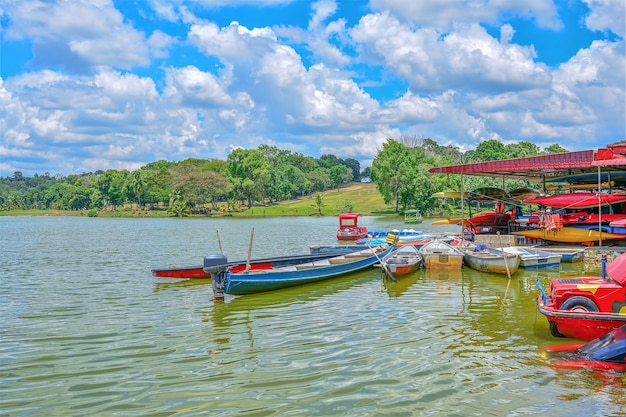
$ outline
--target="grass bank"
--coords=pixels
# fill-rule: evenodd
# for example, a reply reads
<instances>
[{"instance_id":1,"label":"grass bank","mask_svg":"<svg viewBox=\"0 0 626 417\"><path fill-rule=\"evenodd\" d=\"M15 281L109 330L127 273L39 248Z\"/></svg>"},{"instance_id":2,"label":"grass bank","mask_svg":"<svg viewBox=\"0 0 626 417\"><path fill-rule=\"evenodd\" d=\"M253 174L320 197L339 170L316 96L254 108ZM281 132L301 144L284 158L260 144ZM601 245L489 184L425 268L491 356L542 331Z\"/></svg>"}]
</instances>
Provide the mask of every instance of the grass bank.
<instances>
[{"instance_id":1,"label":"grass bank","mask_svg":"<svg viewBox=\"0 0 626 417\"><path fill-rule=\"evenodd\" d=\"M351 183L339 189L328 190L321 193L323 204L321 212L325 216L337 216L341 213L350 210L366 215L380 215L395 216L395 206L385 204L374 183ZM299 198L270 205L260 205L244 210L236 212L214 212L208 216L221 217L226 216L235 217L306 216L318 215L318 210L315 201L315 196ZM127 206L114 211L108 210L96 212L98 217L170 217L165 210L137 210L132 206ZM89 216L89 210L11 210L7 211L0 211L1 216ZM208 215L192 215L189 217L205 217Z\"/></svg>"}]
</instances>

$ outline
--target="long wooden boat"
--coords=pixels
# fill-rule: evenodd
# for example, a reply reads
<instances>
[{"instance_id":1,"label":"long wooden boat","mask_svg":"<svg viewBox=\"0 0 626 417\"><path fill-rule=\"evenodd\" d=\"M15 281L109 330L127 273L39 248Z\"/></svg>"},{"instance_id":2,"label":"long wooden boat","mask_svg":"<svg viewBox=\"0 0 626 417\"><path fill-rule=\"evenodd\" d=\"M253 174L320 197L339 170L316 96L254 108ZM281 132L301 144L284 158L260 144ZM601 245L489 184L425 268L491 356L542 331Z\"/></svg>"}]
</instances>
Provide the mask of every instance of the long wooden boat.
<instances>
[{"instance_id":1,"label":"long wooden boat","mask_svg":"<svg viewBox=\"0 0 626 417\"><path fill-rule=\"evenodd\" d=\"M463 252L447 243L437 239L436 239L422 246L419 250L422 257L425 268L430 269L461 269L463 264Z\"/></svg>"},{"instance_id":2,"label":"long wooden boat","mask_svg":"<svg viewBox=\"0 0 626 417\"><path fill-rule=\"evenodd\" d=\"M275 265L286 265L295 262L307 262L320 260L363 249L361 246L357 247L347 246L345 250L339 245L326 247L328 248L322 252L311 252L311 255L304 255L289 257L274 257L258 259L251 261L249 265L244 261L229 263L228 265L230 272L239 272L243 270L247 267L251 270L266 270L270 269ZM200 279L211 279L211 273L204 270L205 265L182 266L172 265L166 267L152 269L152 276L159 278ZM204 264L214 262L215 256L212 255L205 257Z\"/></svg>"},{"instance_id":3,"label":"long wooden boat","mask_svg":"<svg viewBox=\"0 0 626 417\"><path fill-rule=\"evenodd\" d=\"M520 267L528 269L550 268L558 266L561 262L562 256L561 254L554 253L543 250L525 247L513 246L501 248L503 251L509 254L516 254L520 256Z\"/></svg>"},{"instance_id":4,"label":"long wooden boat","mask_svg":"<svg viewBox=\"0 0 626 417\"><path fill-rule=\"evenodd\" d=\"M626 239L626 234L619 234L603 232L600 232L596 230L589 230L581 228L569 227L563 227L563 228L547 231L544 229L534 229L512 232L510 234L520 235L530 239L540 239L548 241L567 243L578 243L597 242L601 240L622 240Z\"/></svg>"},{"instance_id":5,"label":"long wooden boat","mask_svg":"<svg viewBox=\"0 0 626 417\"><path fill-rule=\"evenodd\" d=\"M394 276L405 276L417 270L421 267L422 257L416 247L411 245L397 246L397 248L383 259L381 264L388 272Z\"/></svg>"},{"instance_id":6,"label":"long wooden boat","mask_svg":"<svg viewBox=\"0 0 626 417\"><path fill-rule=\"evenodd\" d=\"M226 257L222 255L214 255L213 259L205 259L204 270L211 273L214 296L218 299L226 294L239 295L256 293L280 289L324 280L371 267L393 250L393 245L382 245L358 251L332 256L327 254L291 256L279 258L272 261L271 268L260 270L249 269L245 268L247 262L238 262L234 264L244 268L235 272L233 265L228 263ZM315 256L319 258L313 261L309 260Z\"/></svg>"},{"instance_id":7,"label":"long wooden boat","mask_svg":"<svg viewBox=\"0 0 626 417\"><path fill-rule=\"evenodd\" d=\"M606 194L603 193L599 194L588 192L580 192L576 193L557 194L549 196L539 197L532 199L522 201L527 204L534 204L548 207L580 209L581 208L591 208L596 207L599 205L608 205L618 203L626 202L626 195Z\"/></svg>"},{"instance_id":8,"label":"long wooden boat","mask_svg":"<svg viewBox=\"0 0 626 417\"><path fill-rule=\"evenodd\" d=\"M517 254L510 254L494 248L486 247L482 245L478 245L474 248L466 248L462 249L464 255L463 260L464 264L471 268L481 272L502 274L507 275L512 275L516 273L520 265L521 257Z\"/></svg>"}]
</instances>

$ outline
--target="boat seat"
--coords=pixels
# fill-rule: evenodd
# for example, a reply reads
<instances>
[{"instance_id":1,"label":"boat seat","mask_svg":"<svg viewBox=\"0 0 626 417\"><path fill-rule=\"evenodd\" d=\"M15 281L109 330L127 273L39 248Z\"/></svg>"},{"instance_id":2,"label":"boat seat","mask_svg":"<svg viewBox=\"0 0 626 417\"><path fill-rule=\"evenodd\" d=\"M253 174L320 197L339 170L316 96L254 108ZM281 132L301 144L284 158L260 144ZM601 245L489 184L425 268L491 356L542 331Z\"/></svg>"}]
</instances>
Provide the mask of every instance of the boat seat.
<instances>
[{"instance_id":1,"label":"boat seat","mask_svg":"<svg viewBox=\"0 0 626 417\"><path fill-rule=\"evenodd\" d=\"M359 258L351 258L341 257L339 258L332 258L328 260L330 264L341 264L356 261L354 260ZM368 256L363 256L366 257Z\"/></svg>"},{"instance_id":2,"label":"boat seat","mask_svg":"<svg viewBox=\"0 0 626 417\"><path fill-rule=\"evenodd\" d=\"M302 270L316 268L327 266L331 265L330 264L327 260L324 260L320 261L308 263L307 263L294 266L294 270Z\"/></svg>"}]
</instances>

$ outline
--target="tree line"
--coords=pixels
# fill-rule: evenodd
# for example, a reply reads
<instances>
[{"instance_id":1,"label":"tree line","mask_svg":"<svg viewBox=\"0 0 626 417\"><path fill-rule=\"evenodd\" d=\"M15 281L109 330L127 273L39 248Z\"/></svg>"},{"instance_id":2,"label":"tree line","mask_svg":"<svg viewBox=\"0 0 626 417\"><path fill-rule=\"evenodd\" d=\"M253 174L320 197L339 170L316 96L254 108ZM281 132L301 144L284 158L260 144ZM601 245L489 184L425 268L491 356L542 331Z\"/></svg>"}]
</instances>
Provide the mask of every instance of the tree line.
<instances>
[{"instance_id":1,"label":"tree line","mask_svg":"<svg viewBox=\"0 0 626 417\"><path fill-rule=\"evenodd\" d=\"M474 150L463 152L457 147L439 145L435 140L404 136L398 139L389 138L375 157L371 166L361 170L359 161L352 158L342 159L330 154L316 158L262 144L256 149L236 149L229 154L226 160L192 158L178 162L158 161L150 163L134 171L113 169L65 176L45 174L26 177L17 171L11 176L0 178L0 210L33 209L78 210L115 209L131 203L137 208L166 209L174 215L185 215L192 211L202 213L220 210L230 212L259 205L266 205L323 192L365 177L371 178L387 204L394 204L397 213L407 208L416 208L427 214L436 203L431 197L433 193L446 189L460 189L458 176L428 175L428 169L437 166L529 156L567 151L559 145L553 145L543 150L528 141L505 145L496 139L483 142ZM493 186L493 179L473 177L471 186Z\"/></svg>"}]
</instances>

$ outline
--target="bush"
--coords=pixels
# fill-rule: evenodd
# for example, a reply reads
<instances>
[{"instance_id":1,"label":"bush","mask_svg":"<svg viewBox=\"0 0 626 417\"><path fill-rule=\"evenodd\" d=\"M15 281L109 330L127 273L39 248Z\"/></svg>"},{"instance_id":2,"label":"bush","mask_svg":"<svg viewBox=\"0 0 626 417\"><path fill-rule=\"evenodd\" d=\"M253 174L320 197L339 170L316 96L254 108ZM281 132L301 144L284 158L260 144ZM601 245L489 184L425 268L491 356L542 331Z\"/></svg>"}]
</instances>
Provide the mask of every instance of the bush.
<instances>
[{"instance_id":1,"label":"bush","mask_svg":"<svg viewBox=\"0 0 626 417\"><path fill-rule=\"evenodd\" d=\"M87 216L90 217L97 217L98 215L98 213L96 209L92 209L88 211Z\"/></svg>"}]
</instances>

